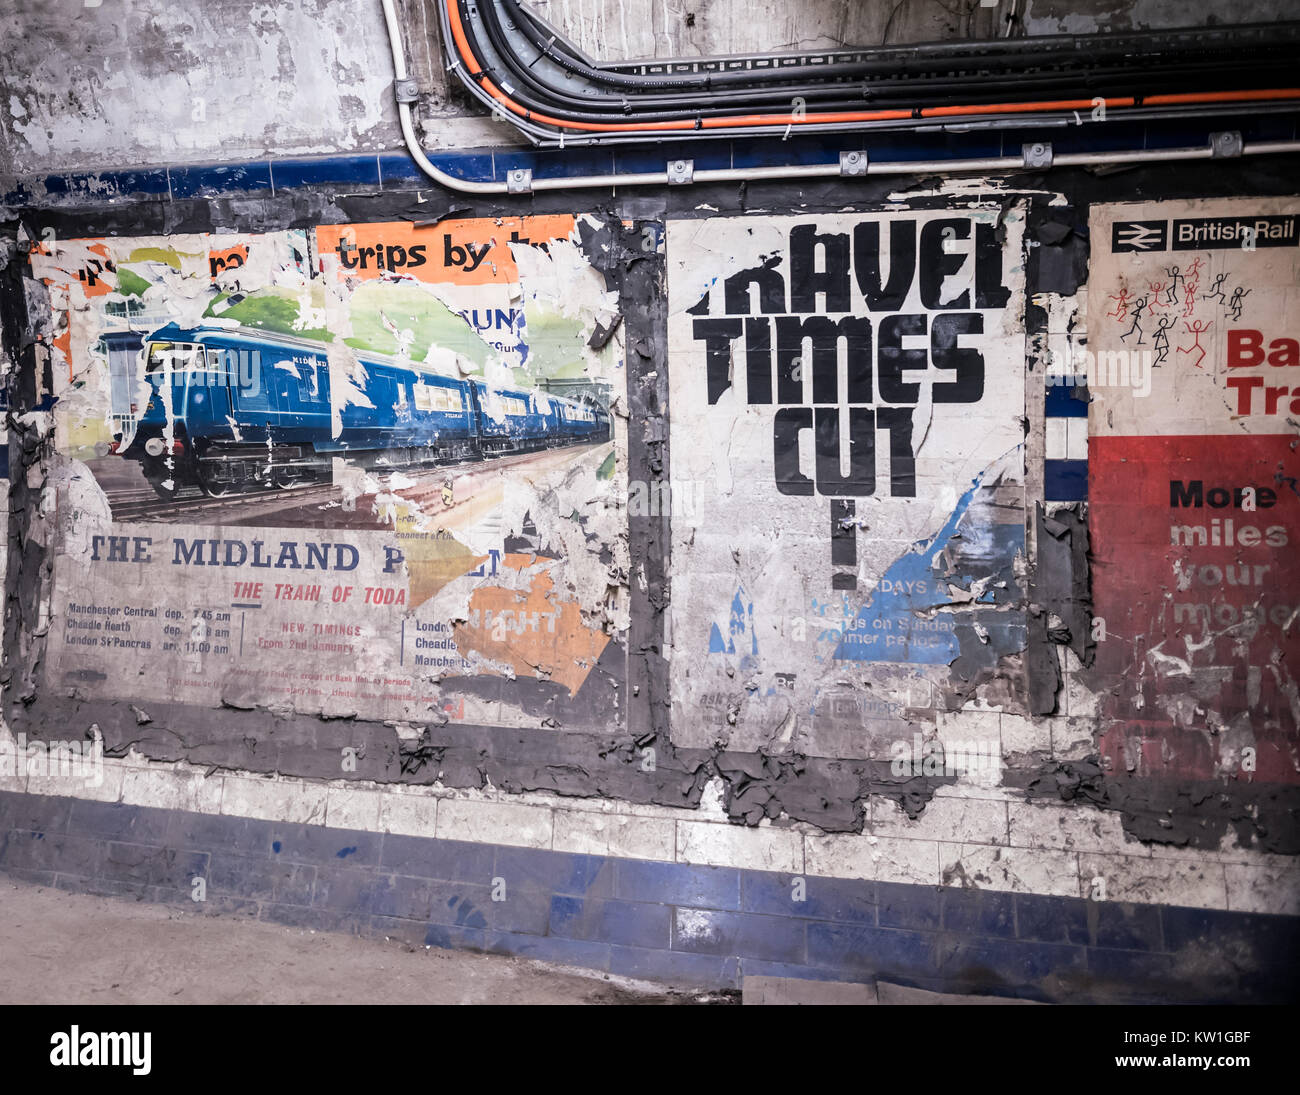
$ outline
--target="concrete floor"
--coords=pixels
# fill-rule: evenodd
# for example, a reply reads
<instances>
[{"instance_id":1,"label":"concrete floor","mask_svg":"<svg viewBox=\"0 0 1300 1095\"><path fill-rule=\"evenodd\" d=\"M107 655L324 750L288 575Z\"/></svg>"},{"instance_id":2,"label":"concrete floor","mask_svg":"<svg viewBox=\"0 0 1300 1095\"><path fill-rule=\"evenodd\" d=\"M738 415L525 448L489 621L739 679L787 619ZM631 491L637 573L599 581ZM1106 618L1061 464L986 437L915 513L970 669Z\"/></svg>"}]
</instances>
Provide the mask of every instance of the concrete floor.
<instances>
[{"instance_id":1,"label":"concrete floor","mask_svg":"<svg viewBox=\"0 0 1300 1095\"><path fill-rule=\"evenodd\" d=\"M0 876L0 1004L264 1003L439 1004L468 1003L554 1004L686 1003L734 1002L734 997L699 992L675 991L649 983L509 957L420 948L339 934L317 933L255 921L195 914L163 906L39 887Z\"/></svg>"}]
</instances>

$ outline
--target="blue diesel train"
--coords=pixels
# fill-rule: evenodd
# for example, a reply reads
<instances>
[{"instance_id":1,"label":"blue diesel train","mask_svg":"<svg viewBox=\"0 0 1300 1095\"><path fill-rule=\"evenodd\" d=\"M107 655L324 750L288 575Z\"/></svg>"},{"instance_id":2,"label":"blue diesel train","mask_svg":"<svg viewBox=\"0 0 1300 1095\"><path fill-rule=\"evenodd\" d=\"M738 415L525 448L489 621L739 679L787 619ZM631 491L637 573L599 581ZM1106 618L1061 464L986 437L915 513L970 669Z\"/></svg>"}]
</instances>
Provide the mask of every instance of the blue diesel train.
<instances>
[{"instance_id":1,"label":"blue diesel train","mask_svg":"<svg viewBox=\"0 0 1300 1095\"><path fill-rule=\"evenodd\" d=\"M318 343L267 333L215 327L182 328L170 323L143 340L149 400L130 428L117 437L111 451L140 462L146 479L162 498L172 498L183 486L196 485L210 495L329 481L333 458L341 455L370 468L394 469L482 459L493 455L609 440L609 412L589 395L579 399L532 391L490 387L481 380L450 377L376 354L356 352L361 368L331 375L326 348Z\"/></svg>"}]
</instances>

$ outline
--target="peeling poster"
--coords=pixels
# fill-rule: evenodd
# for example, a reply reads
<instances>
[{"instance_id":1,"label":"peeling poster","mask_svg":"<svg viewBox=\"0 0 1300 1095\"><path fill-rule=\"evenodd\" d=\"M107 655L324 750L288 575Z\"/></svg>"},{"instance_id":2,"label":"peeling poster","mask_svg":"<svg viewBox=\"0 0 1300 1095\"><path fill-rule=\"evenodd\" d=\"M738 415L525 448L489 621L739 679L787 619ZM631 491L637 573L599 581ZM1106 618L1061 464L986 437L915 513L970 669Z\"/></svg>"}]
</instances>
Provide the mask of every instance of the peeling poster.
<instances>
[{"instance_id":1,"label":"peeling poster","mask_svg":"<svg viewBox=\"0 0 1300 1095\"><path fill-rule=\"evenodd\" d=\"M814 755L865 756L899 734L907 710L943 706L938 690L990 674L1024 647L1021 577L1024 552L1024 208L974 205L942 209L676 221L668 226L670 330L672 565L671 628L675 738L694 746L725 737L735 749L786 742Z\"/></svg>"},{"instance_id":2,"label":"peeling poster","mask_svg":"<svg viewBox=\"0 0 1300 1095\"><path fill-rule=\"evenodd\" d=\"M53 418L59 463L51 487L58 532L46 663L50 684L102 696L412 722L451 719L491 725L607 728L621 719L627 620L626 428L610 410L626 393L621 332L593 347L593 333L621 308L582 248L581 217L561 216L340 225L264 234L70 240L44 243L32 257L32 275L48 288L53 311Z\"/></svg>"},{"instance_id":3,"label":"peeling poster","mask_svg":"<svg viewBox=\"0 0 1300 1095\"><path fill-rule=\"evenodd\" d=\"M1114 772L1153 779L1232 779L1288 784L1300 783L1300 561L1296 553L1300 532L1300 200L1236 198L1097 206L1091 213L1092 259L1088 292L1089 486L1099 683L1109 727L1099 743Z\"/></svg>"}]
</instances>

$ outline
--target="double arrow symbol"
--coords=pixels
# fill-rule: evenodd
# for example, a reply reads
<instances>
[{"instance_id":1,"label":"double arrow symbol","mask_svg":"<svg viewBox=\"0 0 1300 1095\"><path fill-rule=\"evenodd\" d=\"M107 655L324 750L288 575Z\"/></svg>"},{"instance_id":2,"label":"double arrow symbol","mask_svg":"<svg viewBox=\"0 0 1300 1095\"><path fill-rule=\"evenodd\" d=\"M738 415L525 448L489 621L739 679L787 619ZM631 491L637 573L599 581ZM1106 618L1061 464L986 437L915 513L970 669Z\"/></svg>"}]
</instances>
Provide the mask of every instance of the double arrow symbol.
<instances>
[{"instance_id":1,"label":"double arrow symbol","mask_svg":"<svg viewBox=\"0 0 1300 1095\"><path fill-rule=\"evenodd\" d=\"M1118 222L1114 224L1112 251L1140 251L1165 250L1167 222L1161 221L1144 221L1142 222Z\"/></svg>"}]
</instances>

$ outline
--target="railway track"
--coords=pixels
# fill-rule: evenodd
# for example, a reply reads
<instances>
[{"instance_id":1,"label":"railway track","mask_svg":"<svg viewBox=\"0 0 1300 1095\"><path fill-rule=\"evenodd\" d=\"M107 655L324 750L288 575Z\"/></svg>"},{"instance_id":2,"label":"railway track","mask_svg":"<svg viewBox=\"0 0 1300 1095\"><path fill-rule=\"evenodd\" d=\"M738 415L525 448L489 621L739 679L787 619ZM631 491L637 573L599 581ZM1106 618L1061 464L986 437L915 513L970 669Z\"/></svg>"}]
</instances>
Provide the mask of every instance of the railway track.
<instances>
[{"instance_id":1,"label":"railway track","mask_svg":"<svg viewBox=\"0 0 1300 1095\"><path fill-rule=\"evenodd\" d=\"M109 498L113 520L126 522L151 521L180 522L193 517L218 518L222 515L259 516L289 508L298 508L316 501L325 502L338 493L331 483L298 488L292 491L278 490L215 498L209 497L197 488L184 488L175 499L161 500L151 490L110 493Z\"/></svg>"},{"instance_id":2,"label":"railway track","mask_svg":"<svg viewBox=\"0 0 1300 1095\"><path fill-rule=\"evenodd\" d=\"M106 489L114 521L143 523L250 524L275 523L265 520L277 515L296 515L295 526L326 527L357 525L377 528L385 526L370 514L370 495L359 497L355 511L340 510L341 492L332 482L288 488L281 488L216 497L207 496L197 487L183 487L173 499L161 499L148 487L123 487ZM439 500L443 483L448 477L460 478L468 474L473 482L502 473L507 469L587 447L576 445L416 469L407 468L377 469L372 473L382 477L395 472L415 481L415 486L400 489L401 496L421 505Z\"/></svg>"}]
</instances>

